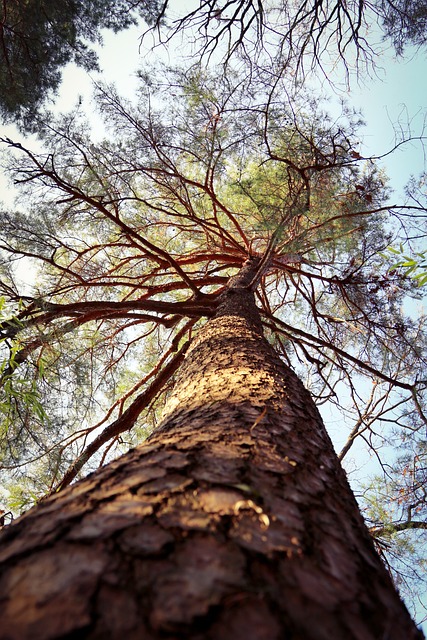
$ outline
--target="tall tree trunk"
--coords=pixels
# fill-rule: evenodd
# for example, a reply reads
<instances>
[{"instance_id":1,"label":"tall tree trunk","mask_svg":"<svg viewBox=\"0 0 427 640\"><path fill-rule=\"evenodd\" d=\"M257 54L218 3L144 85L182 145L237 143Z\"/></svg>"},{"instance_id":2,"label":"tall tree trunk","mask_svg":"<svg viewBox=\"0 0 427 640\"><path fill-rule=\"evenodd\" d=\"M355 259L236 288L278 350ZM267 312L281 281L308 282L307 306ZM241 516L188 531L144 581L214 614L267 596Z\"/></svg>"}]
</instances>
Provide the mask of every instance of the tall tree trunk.
<instances>
[{"instance_id":1,"label":"tall tree trunk","mask_svg":"<svg viewBox=\"0 0 427 640\"><path fill-rule=\"evenodd\" d=\"M256 265L248 262L229 287L217 313L195 340L180 373L163 422L149 441L75 485L46 500L3 531L1 541L0 638L11 640L66 638L116 639L267 640L409 640L423 637L411 620L375 550L316 407L298 378L282 363L262 335L261 323L250 286Z\"/></svg>"}]
</instances>

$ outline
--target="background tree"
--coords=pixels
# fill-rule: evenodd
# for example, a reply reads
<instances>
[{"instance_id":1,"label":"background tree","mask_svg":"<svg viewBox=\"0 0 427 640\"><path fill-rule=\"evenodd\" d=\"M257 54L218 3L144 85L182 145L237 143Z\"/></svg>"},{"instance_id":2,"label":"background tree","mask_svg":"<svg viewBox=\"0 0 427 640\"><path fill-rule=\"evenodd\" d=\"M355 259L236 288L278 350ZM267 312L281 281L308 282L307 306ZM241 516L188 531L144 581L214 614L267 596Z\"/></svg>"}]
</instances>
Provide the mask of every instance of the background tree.
<instances>
[{"instance_id":1,"label":"background tree","mask_svg":"<svg viewBox=\"0 0 427 640\"><path fill-rule=\"evenodd\" d=\"M397 52L401 55L408 43L418 46L424 45L426 41L427 25L427 7L426 3L422 1L418 1L411 3L406 0L400 0L396 3L392 3L387 0L380 5L379 13L386 35L392 38L393 43Z\"/></svg>"},{"instance_id":2,"label":"background tree","mask_svg":"<svg viewBox=\"0 0 427 640\"><path fill-rule=\"evenodd\" d=\"M3 1L0 23L0 114L6 120L13 120L28 128L34 126L35 113L59 88L62 68L71 61L89 71L98 70L96 53L90 44L101 41L101 30L105 28L117 31L136 23L140 17L147 23L160 42L168 42L180 33L195 41L197 49L189 54L189 59L209 58L214 51L219 52L227 62L238 52L250 64L255 64L261 52L276 69L293 68L300 80L311 67L322 69L329 78L332 65L337 57L343 61L347 71L364 64L375 65L378 52L378 32L392 42L397 53L401 54L408 44L423 46L426 41L426 0L414 2L381 0L371 3L338 0L306 1L295 4L280 1L266 5L260 0L233 0L225 4L216 0L204 1L190 11L179 11L171 2L143 2L95 0L61 1L54 4L41 0L19 2Z\"/></svg>"},{"instance_id":3,"label":"background tree","mask_svg":"<svg viewBox=\"0 0 427 640\"><path fill-rule=\"evenodd\" d=\"M5 0L0 10L0 114L4 119L17 121L26 126L32 125L36 111L51 98L59 87L63 67L71 61L91 72L98 69L96 53L90 45L101 40L101 29L110 29L117 31L127 28L141 17L148 22L157 16L159 9L157 2L133 2L126 0L115 2L103 0L83 0L75 1L63 0L54 3L44 0L17 1Z\"/></svg>"}]
</instances>

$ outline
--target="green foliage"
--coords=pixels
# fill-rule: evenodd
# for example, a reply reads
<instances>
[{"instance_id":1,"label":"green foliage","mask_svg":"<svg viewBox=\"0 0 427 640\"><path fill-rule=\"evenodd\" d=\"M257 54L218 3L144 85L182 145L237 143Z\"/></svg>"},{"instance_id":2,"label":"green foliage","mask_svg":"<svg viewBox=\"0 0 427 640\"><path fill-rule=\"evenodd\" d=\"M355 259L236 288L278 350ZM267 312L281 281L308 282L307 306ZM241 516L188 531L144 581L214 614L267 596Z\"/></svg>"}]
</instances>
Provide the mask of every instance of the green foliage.
<instances>
[{"instance_id":1,"label":"green foliage","mask_svg":"<svg viewBox=\"0 0 427 640\"><path fill-rule=\"evenodd\" d=\"M4 488L6 489L6 499L8 507L15 515L20 515L36 504L40 497L40 493L35 491L34 490L28 478L20 482L12 481L7 482Z\"/></svg>"},{"instance_id":2,"label":"green foliage","mask_svg":"<svg viewBox=\"0 0 427 640\"><path fill-rule=\"evenodd\" d=\"M128 0L59 0L55 2L48 0L29 0L25 1L5 0L0 11L0 114L7 120L15 119L25 126L32 125L37 111L58 88L61 78L61 69L71 61L88 70L98 69L96 54L89 44L101 40L100 30L106 28L118 31L135 23L140 16L149 22L155 20L162 4L155 0L148 2L132 2Z\"/></svg>"},{"instance_id":3,"label":"green foliage","mask_svg":"<svg viewBox=\"0 0 427 640\"><path fill-rule=\"evenodd\" d=\"M9 433L15 431L16 423L21 421L24 415L32 414L40 421L46 420L47 416L41 402L40 394L37 388L37 380L43 376L43 367L41 359L33 374L29 369L20 373L16 371L21 363L20 356L23 346L19 339L0 337L0 355L3 359L0 363L0 460L4 459L7 449L17 455L20 448L19 438L12 443ZM19 331L23 326L13 309L8 309L4 296L0 300L0 328L12 329L12 334Z\"/></svg>"},{"instance_id":4,"label":"green foliage","mask_svg":"<svg viewBox=\"0 0 427 640\"><path fill-rule=\"evenodd\" d=\"M396 260L397 257L399 260L393 262L389 268L390 272L400 269L405 277L410 277L421 287L427 284L427 251L421 252L416 252L412 255L408 256L402 244L400 244L398 249L391 246L387 247L387 253L380 253L381 257L388 261L391 259Z\"/></svg>"}]
</instances>

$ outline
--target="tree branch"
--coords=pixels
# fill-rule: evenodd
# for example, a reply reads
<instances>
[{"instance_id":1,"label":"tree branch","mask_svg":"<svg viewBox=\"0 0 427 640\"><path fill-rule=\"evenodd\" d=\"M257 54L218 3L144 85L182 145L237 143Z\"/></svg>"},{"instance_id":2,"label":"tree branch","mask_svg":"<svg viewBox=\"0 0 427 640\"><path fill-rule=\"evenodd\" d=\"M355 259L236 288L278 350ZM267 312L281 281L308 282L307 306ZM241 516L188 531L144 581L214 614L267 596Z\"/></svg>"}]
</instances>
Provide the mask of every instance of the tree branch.
<instances>
[{"instance_id":1,"label":"tree branch","mask_svg":"<svg viewBox=\"0 0 427 640\"><path fill-rule=\"evenodd\" d=\"M188 340L164 368L160 372L150 386L135 399L122 415L104 429L84 450L68 470L61 481L51 492L52 493L60 491L70 484L76 477L83 467L94 454L107 442L111 439L120 434L131 429L141 413L148 405L162 388L167 381L176 371L183 361L190 342Z\"/></svg>"}]
</instances>

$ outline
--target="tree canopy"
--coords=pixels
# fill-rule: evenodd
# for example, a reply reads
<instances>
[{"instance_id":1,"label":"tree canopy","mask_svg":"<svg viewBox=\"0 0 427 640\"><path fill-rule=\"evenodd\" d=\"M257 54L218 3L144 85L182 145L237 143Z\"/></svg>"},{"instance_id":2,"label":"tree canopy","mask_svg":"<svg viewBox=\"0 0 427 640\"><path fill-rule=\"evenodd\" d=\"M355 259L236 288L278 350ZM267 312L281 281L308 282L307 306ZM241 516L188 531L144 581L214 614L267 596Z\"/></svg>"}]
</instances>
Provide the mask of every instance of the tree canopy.
<instances>
[{"instance_id":1,"label":"tree canopy","mask_svg":"<svg viewBox=\"0 0 427 640\"><path fill-rule=\"evenodd\" d=\"M36 112L59 87L63 67L71 61L91 72L98 69L96 53L91 45L101 39L101 29L122 30L135 23L140 16L149 22L158 15L159 6L155 0L151 2L132 2L128 0L113 1L109 0L63 0L54 3L46 0L31 0L24 2L5 0L0 11L0 115L7 120L14 119L24 125L31 125Z\"/></svg>"},{"instance_id":2,"label":"tree canopy","mask_svg":"<svg viewBox=\"0 0 427 640\"><path fill-rule=\"evenodd\" d=\"M211 53L219 46L225 43L225 60L229 59L238 49L249 60L254 60L255 54L266 47L270 54L274 44L276 60L294 65L302 70L310 66L322 67L324 61L339 58L347 65L353 66L354 62L374 62L379 50L378 40L388 40L400 55L408 45L423 46L426 42L426 26L427 6L425 0L414 2L403 0L392 2L388 0L376 0L366 3L355 0L307 0L297 3L278 1L269 3L258 0L232 0L224 4L219 0L205 0L174 20L167 20L169 9L173 10L173 3L165 2L154 25L159 28L161 20L166 19L165 38L169 39L182 30L192 29L201 54Z\"/></svg>"}]
</instances>

